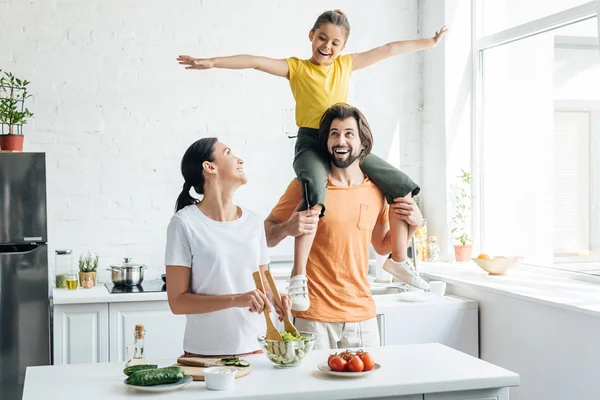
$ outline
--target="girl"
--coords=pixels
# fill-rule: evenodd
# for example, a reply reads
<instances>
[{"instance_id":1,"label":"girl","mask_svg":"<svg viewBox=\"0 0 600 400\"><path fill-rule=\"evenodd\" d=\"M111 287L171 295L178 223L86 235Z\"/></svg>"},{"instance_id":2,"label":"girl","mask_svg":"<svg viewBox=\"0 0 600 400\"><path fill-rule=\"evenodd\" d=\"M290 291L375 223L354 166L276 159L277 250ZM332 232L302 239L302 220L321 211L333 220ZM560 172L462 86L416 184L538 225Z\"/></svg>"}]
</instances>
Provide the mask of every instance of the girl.
<instances>
[{"instance_id":1,"label":"girl","mask_svg":"<svg viewBox=\"0 0 600 400\"><path fill-rule=\"evenodd\" d=\"M346 15L339 10L323 12L317 19L308 36L312 46L312 55L307 61L298 58L274 59L260 56L244 55L201 59L183 55L178 57L178 61L188 69L202 70L211 68L244 69L251 68L288 79L296 102L296 120L299 130L295 147L294 169L303 187L303 200L298 209L304 211L306 217L323 216L328 175L328 159L322 152L323 145L318 140L318 129L322 115L333 104L347 102L349 80L353 71L365 68L392 56L414 52L435 47L446 33L445 27L439 30L433 38L392 42L365 52L348 55L341 55L350 33L350 26ZM362 170L382 191L390 204L417 195L421 189L406 175L375 155L369 154L361 164ZM383 268L407 283L428 290L426 283L421 280L405 278L418 276L407 255L409 229L406 221L390 217L393 242L392 256L384 264ZM309 308L306 265L315 232L296 237L294 249L294 264L288 293L292 296L292 310L303 311ZM391 207L402 208L402 204L395 204Z\"/></svg>"},{"instance_id":2,"label":"girl","mask_svg":"<svg viewBox=\"0 0 600 400\"><path fill-rule=\"evenodd\" d=\"M264 321L257 315L270 308L270 302L263 293L255 289L254 281L251 274L258 269L263 271L268 263L267 247L262 220L252 213L233 204L234 191L248 181L242 167L243 161L233 155L230 149L215 138L203 138L192 144L183 156L181 168L185 182L176 204L176 213L171 219L167 232L166 257L167 291L169 304L173 313L187 315L183 347L185 357L204 356L229 356L261 352L256 337L264 331ZM200 202L189 194L191 188L204 196ZM284 296L283 301L289 308L289 300Z\"/></svg>"}]
</instances>

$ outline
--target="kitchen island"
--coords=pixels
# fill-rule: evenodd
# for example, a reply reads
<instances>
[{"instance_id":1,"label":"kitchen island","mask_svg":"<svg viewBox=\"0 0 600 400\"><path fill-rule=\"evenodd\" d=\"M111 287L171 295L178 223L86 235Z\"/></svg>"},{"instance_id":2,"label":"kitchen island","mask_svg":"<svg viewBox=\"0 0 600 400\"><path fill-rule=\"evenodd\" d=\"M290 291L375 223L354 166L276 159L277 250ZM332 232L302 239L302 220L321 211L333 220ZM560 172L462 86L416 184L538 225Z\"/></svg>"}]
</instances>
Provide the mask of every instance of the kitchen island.
<instances>
[{"instance_id":1,"label":"kitchen island","mask_svg":"<svg viewBox=\"0 0 600 400\"><path fill-rule=\"evenodd\" d=\"M364 377L356 378L341 378L328 375L317 368L318 363L328 360L329 351L325 350L309 352L302 364L294 368L280 369L274 367L263 354L243 357L252 364L252 372L247 376L236 380L232 389L225 391L208 391L204 382L193 382L179 390L165 393L152 393L140 392L124 384L123 362L33 367L27 368L22 400L57 400L79 398L90 400L147 398L192 399L282 399L291 400L374 399L378 398L410 400L509 400L509 387L519 386L520 378L517 374L437 343L367 348L381 368ZM176 360L164 360L158 365L165 366L172 364Z\"/></svg>"}]
</instances>

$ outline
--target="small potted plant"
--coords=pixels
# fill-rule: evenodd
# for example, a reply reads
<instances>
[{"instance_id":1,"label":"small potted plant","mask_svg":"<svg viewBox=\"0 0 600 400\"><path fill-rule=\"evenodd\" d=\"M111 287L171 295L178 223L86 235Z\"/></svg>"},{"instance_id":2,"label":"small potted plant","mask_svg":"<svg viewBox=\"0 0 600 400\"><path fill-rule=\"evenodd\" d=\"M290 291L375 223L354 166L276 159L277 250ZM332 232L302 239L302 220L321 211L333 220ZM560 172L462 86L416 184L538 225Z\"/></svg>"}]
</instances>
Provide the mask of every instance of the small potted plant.
<instances>
[{"instance_id":1,"label":"small potted plant","mask_svg":"<svg viewBox=\"0 0 600 400\"><path fill-rule=\"evenodd\" d=\"M458 194L454 197L455 203L455 214L452 220L454 226L451 230L451 234L456 242L454 246L455 254L455 259L459 262L471 260L472 248L472 239L469 234L468 229L468 224L471 208L471 201L472 197L468 194L467 189L473 180L471 174L461 169L461 173L458 177L460 181Z\"/></svg>"},{"instance_id":2,"label":"small potted plant","mask_svg":"<svg viewBox=\"0 0 600 400\"><path fill-rule=\"evenodd\" d=\"M96 273L98 265L98 256L96 253L93 257L89 251L86 256L80 254L79 263L79 283L81 287L84 287L84 282L87 278L91 278L92 286L96 286Z\"/></svg>"},{"instance_id":3,"label":"small potted plant","mask_svg":"<svg viewBox=\"0 0 600 400\"><path fill-rule=\"evenodd\" d=\"M28 94L27 87L31 82L17 78L10 72L4 72L4 74L0 79L0 150L5 151L22 151L24 138L22 128L33 115L24 105L26 99L32 96Z\"/></svg>"}]
</instances>

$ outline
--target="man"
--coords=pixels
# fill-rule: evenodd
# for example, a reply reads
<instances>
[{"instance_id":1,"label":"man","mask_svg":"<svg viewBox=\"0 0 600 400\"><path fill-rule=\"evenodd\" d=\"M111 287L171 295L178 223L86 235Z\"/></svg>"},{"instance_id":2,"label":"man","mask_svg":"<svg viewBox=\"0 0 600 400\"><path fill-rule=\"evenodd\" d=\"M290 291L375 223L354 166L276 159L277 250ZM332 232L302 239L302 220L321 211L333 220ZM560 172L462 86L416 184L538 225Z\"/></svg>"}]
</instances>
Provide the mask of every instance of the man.
<instances>
[{"instance_id":1,"label":"man","mask_svg":"<svg viewBox=\"0 0 600 400\"><path fill-rule=\"evenodd\" d=\"M286 191L265 222L265 228L268 246L273 247L286 237L313 233L319 225L308 259L307 268L310 309L293 313L297 330L317 333L316 348L343 348L376 346L380 344L375 305L370 293L370 287L367 279L369 248L370 242L378 254L390 254L392 246L388 217L388 208L383 195L361 170L360 161L370 152L373 140L369 126L363 114L356 108L343 104L337 104L326 111L322 119L319 138L324 141L331 161L326 204L327 214L319 221L318 212L311 210L300 212L295 211L301 200L301 184L295 179L291 182ZM410 225L409 238L422 222L422 216L412 199L396 199L396 203L392 204L392 217L405 220ZM396 275L409 276L411 282L421 279L413 269Z\"/></svg>"}]
</instances>

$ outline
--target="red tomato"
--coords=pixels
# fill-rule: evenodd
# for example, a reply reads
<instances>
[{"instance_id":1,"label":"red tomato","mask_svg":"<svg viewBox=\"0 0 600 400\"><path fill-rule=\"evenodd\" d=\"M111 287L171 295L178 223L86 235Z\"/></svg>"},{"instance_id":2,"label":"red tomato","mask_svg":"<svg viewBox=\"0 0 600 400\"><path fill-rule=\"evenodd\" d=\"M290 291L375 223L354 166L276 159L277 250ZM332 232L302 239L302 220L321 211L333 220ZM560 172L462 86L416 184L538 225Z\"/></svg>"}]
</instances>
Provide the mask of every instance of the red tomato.
<instances>
[{"instance_id":1,"label":"red tomato","mask_svg":"<svg viewBox=\"0 0 600 400\"><path fill-rule=\"evenodd\" d=\"M345 371L347 363L345 360L337 356L330 358L328 362L328 365L332 371L341 372Z\"/></svg>"},{"instance_id":2,"label":"red tomato","mask_svg":"<svg viewBox=\"0 0 600 400\"><path fill-rule=\"evenodd\" d=\"M333 354L331 354L328 358L328 366L332 358L337 357L337 354L335 353Z\"/></svg>"},{"instance_id":3,"label":"red tomato","mask_svg":"<svg viewBox=\"0 0 600 400\"><path fill-rule=\"evenodd\" d=\"M372 357L369 353L360 351L357 354L360 358L364 365L363 371L369 371L373 369L374 365L374 361Z\"/></svg>"},{"instance_id":4,"label":"red tomato","mask_svg":"<svg viewBox=\"0 0 600 400\"><path fill-rule=\"evenodd\" d=\"M355 355L348 362L346 366L346 371L351 372L362 372L364 368L364 364L362 360L361 360L359 356Z\"/></svg>"},{"instance_id":5,"label":"red tomato","mask_svg":"<svg viewBox=\"0 0 600 400\"><path fill-rule=\"evenodd\" d=\"M355 354L351 352L353 351L347 350L346 351L339 353L339 356L347 361L351 360L354 355Z\"/></svg>"}]
</instances>

